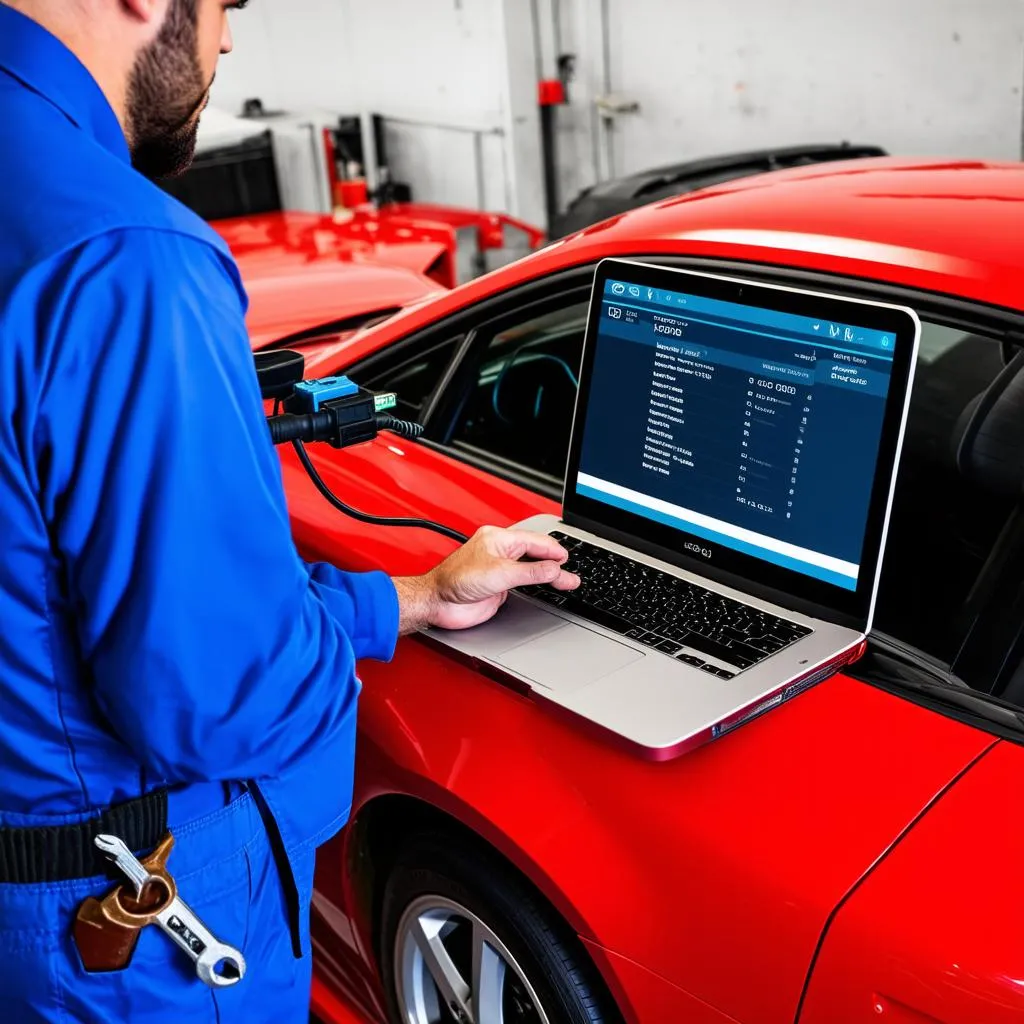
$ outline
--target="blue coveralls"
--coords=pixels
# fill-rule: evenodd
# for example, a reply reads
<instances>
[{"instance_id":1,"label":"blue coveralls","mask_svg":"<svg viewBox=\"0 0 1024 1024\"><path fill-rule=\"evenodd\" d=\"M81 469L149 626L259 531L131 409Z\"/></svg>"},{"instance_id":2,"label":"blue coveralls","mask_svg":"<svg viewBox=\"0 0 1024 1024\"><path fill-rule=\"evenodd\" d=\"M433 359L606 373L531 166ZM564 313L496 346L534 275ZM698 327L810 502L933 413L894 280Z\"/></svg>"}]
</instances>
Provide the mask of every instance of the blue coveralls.
<instances>
[{"instance_id":1,"label":"blue coveralls","mask_svg":"<svg viewBox=\"0 0 1024 1024\"><path fill-rule=\"evenodd\" d=\"M71 921L82 899L110 888L102 876L53 884L0 884L0 1017L4 1022L55 1021L288 1022L306 1020L310 980L308 917L315 847L342 826L351 805L358 658L390 659L398 632L398 596L385 574L351 574L301 561L291 539L279 465L270 444L243 319L246 300L235 264L216 232L133 170L120 125L95 81L69 50L36 23L0 5L0 827L71 823L158 787L170 787L168 822L178 841L168 863L184 897L219 939L243 949L249 969L240 984L214 992L198 981L189 958L155 927L144 928L132 963L119 973L87 974L71 941ZM285 888L270 847L277 829L300 895L302 959L295 957L285 911ZM258 784L265 824L246 779Z\"/></svg>"}]
</instances>

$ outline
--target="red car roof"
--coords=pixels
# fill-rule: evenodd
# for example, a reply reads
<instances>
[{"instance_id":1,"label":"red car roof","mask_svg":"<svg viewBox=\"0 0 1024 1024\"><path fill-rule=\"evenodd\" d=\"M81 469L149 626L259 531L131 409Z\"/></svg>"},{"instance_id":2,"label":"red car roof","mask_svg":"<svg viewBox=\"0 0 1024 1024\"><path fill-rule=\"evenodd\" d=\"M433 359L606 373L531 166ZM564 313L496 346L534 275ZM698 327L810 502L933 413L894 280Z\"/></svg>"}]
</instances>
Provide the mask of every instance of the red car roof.
<instances>
[{"instance_id":1,"label":"red car roof","mask_svg":"<svg viewBox=\"0 0 1024 1024\"><path fill-rule=\"evenodd\" d=\"M722 255L872 277L969 296L997 305L1023 309L1020 276L1024 247L1024 165L1017 163L914 161L896 158L878 158L807 167L747 178L647 206L586 230L565 243L566 249L581 251L597 246L621 249L653 244L682 252L707 252L710 248Z\"/></svg>"},{"instance_id":2,"label":"red car roof","mask_svg":"<svg viewBox=\"0 0 1024 1024\"><path fill-rule=\"evenodd\" d=\"M1024 164L1009 163L871 158L789 170L746 178L632 210L549 245L509 265L417 306L345 344L325 348L315 364L324 371L343 355L348 363L407 333L482 298L558 270L611 256L672 255L702 256L779 265L883 281L1024 311Z\"/></svg>"}]
</instances>

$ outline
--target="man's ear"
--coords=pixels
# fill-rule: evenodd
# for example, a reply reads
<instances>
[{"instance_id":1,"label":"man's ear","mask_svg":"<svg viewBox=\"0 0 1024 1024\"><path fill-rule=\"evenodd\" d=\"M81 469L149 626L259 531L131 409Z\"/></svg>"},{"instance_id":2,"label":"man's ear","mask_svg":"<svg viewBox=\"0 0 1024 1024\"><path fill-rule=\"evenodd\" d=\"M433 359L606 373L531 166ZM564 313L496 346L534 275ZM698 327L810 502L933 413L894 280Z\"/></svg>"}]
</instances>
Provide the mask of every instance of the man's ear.
<instances>
[{"instance_id":1,"label":"man's ear","mask_svg":"<svg viewBox=\"0 0 1024 1024\"><path fill-rule=\"evenodd\" d=\"M119 0L122 9L132 18L144 24L158 26L162 24L171 0Z\"/></svg>"}]
</instances>

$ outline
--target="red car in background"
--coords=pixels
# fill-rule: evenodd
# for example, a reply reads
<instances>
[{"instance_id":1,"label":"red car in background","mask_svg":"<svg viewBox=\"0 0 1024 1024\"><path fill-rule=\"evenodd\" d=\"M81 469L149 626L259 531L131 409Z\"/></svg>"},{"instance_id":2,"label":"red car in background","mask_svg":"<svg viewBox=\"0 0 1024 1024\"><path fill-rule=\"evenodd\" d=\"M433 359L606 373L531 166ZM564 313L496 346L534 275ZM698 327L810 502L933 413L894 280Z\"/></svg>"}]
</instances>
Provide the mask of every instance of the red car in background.
<instances>
[{"instance_id":1,"label":"red car in background","mask_svg":"<svg viewBox=\"0 0 1024 1024\"><path fill-rule=\"evenodd\" d=\"M613 1021L649 1024L1003 1024L1024 1017L1024 825L1016 809L1024 771L1024 165L877 159L754 176L630 212L541 249L525 259L343 336L317 335L306 376L344 371L366 387L399 392L399 415L426 425L417 443L388 434L345 452L312 445L309 456L336 495L367 513L435 519L463 532L557 510L593 266L604 257L632 257L912 305L923 322L921 347L872 643L861 662L719 741L665 763L650 763L589 734L413 637L402 640L392 664L363 664L356 791L350 824L319 853L313 907L316 1016L341 1022L351 1006L368 1020L423 1024L597 1024ZM296 539L304 556L403 575L427 570L454 544L427 531L363 525L340 515L322 499L289 449L280 453Z\"/></svg>"},{"instance_id":2,"label":"red car in background","mask_svg":"<svg viewBox=\"0 0 1024 1024\"><path fill-rule=\"evenodd\" d=\"M362 327L379 322L426 297L454 287L458 283L459 234L470 234L474 262L483 263L487 254L506 249L507 233L520 235L525 248L534 249L544 240L542 231L506 215L419 203L392 203L380 206L366 204L330 215L295 212L274 212L210 222L231 248L242 272L250 302L247 323L254 350L286 345L308 354L327 337L335 342Z\"/></svg>"}]
</instances>

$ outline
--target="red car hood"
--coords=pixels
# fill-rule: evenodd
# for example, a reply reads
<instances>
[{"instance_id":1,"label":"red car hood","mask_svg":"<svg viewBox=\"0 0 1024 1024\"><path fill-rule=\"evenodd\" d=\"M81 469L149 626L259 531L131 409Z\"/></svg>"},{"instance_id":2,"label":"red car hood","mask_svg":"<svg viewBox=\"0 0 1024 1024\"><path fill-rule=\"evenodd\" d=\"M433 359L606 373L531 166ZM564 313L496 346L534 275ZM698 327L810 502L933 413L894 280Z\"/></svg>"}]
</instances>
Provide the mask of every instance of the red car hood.
<instances>
[{"instance_id":1,"label":"red car hood","mask_svg":"<svg viewBox=\"0 0 1024 1024\"><path fill-rule=\"evenodd\" d=\"M445 290L444 284L425 275L448 257L452 248L451 240L427 237L430 232L409 232L404 238L397 231L375 230L373 222L362 217L340 222L329 216L298 213L275 213L240 219L217 221L211 224L229 245L240 269L250 300L247 323L254 350L294 333L404 307Z\"/></svg>"}]
</instances>

